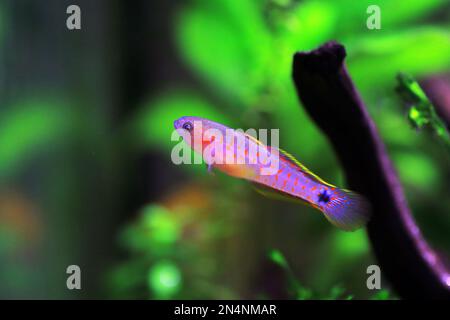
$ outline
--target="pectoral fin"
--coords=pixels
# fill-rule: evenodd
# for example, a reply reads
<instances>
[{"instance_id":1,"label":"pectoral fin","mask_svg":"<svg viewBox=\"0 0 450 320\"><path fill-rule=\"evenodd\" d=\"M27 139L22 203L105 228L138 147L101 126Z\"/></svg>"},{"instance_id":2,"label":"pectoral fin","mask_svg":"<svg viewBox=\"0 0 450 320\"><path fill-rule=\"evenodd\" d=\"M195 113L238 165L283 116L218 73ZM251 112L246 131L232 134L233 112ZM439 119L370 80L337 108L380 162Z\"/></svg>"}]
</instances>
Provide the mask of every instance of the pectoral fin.
<instances>
[{"instance_id":1,"label":"pectoral fin","mask_svg":"<svg viewBox=\"0 0 450 320\"><path fill-rule=\"evenodd\" d=\"M214 175L213 168L213 164L207 164L207 170L209 174Z\"/></svg>"},{"instance_id":2,"label":"pectoral fin","mask_svg":"<svg viewBox=\"0 0 450 320\"><path fill-rule=\"evenodd\" d=\"M254 169L245 165L236 164L232 164L230 165L226 165L224 171L228 173L230 175L235 177L247 179L251 179L255 177L256 173Z\"/></svg>"}]
</instances>

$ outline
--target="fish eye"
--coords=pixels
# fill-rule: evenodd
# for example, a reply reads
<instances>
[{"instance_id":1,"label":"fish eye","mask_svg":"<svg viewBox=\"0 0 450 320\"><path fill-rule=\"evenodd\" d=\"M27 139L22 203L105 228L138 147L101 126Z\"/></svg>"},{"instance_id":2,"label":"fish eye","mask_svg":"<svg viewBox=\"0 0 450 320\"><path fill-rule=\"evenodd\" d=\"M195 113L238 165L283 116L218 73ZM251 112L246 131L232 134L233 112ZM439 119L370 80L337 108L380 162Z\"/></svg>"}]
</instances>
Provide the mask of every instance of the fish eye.
<instances>
[{"instance_id":1,"label":"fish eye","mask_svg":"<svg viewBox=\"0 0 450 320\"><path fill-rule=\"evenodd\" d=\"M183 124L182 127L184 129L190 132L191 130L192 132L193 126L191 122L187 122Z\"/></svg>"}]
</instances>

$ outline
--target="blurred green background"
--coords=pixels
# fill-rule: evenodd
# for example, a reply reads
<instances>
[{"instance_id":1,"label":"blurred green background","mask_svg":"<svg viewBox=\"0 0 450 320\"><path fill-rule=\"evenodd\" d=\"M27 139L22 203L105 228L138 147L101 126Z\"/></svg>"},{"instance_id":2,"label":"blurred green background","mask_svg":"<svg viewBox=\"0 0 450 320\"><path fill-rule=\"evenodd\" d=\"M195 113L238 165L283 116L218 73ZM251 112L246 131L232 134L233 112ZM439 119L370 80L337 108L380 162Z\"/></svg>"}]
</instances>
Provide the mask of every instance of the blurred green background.
<instances>
[{"instance_id":1,"label":"blurred green background","mask_svg":"<svg viewBox=\"0 0 450 320\"><path fill-rule=\"evenodd\" d=\"M348 234L332 227L317 211L304 206L265 199L251 189L247 183L219 174L209 176L204 166L175 166L171 161L173 119L187 115L203 116L236 128L280 128L280 144L318 175L334 184L345 187L342 171L326 139L302 110L291 80L292 55L299 50L310 50L331 39L346 45L348 70L365 101L394 162L414 215L430 243L441 252L450 252L450 196L450 155L434 136L410 128L406 111L394 90L396 73L403 71L422 81L445 79L449 85L437 91L443 96L450 96L450 1L441 0L392 0L370 1L281 0L87 1L58 1L4 0L0 5L0 248L0 298L61 298L228 299L251 298L387 299L397 297L384 278L381 293L366 289L366 268L375 261L364 229ZM70 31L66 28L66 7L72 3L81 6L82 30ZM73 263L82 269L82 291L66 289L66 268ZM373 3L381 7L381 30L368 30L366 8Z\"/></svg>"}]
</instances>

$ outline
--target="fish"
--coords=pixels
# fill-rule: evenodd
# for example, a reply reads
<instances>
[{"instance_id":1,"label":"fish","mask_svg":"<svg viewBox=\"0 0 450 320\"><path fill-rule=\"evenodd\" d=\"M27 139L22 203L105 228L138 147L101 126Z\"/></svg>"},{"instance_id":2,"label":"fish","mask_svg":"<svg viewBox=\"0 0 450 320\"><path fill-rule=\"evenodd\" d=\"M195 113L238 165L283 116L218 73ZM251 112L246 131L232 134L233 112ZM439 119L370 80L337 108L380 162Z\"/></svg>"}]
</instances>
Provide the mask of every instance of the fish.
<instances>
[{"instance_id":1,"label":"fish","mask_svg":"<svg viewBox=\"0 0 450 320\"><path fill-rule=\"evenodd\" d=\"M217 122L199 117L185 116L174 121L174 126L176 130L186 143L197 153L201 154L208 167L208 171L218 170L230 176L246 180L252 183L257 191L267 197L275 199L292 201L309 205L321 211L329 222L340 229L347 231L354 231L366 225L370 219L371 209L369 202L365 197L355 192L332 185L313 173L293 156L285 151L276 147L267 145L241 130L235 130Z\"/></svg>"}]
</instances>

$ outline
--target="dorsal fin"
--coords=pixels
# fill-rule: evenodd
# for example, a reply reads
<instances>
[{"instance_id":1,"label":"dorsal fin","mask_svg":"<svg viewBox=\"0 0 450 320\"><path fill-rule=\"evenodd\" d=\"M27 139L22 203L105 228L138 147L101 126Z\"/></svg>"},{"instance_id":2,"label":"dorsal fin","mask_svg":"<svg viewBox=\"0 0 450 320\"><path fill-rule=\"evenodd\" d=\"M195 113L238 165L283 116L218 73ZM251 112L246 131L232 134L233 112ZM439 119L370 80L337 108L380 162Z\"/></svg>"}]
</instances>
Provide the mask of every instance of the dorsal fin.
<instances>
[{"instance_id":1,"label":"dorsal fin","mask_svg":"<svg viewBox=\"0 0 450 320\"><path fill-rule=\"evenodd\" d=\"M254 142L259 145L265 146L262 142L258 140L254 137L246 133L243 133L244 135L245 136L250 140Z\"/></svg>"},{"instance_id":2,"label":"dorsal fin","mask_svg":"<svg viewBox=\"0 0 450 320\"><path fill-rule=\"evenodd\" d=\"M326 182L318 176L316 175L299 161L292 155L285 151L281 149L278 149L280 157L294 165L298 167L304 172L317 181L322 184L334 187L334 186Z\"/></svg>"},{"instance_id":3,"label":"dorsal fin","mask_svg":"<svg viewBox=\"0 0 450 320\"><path fill-rule=\"evenodd\" d=\"M299 167L301 170L307 174L313 179L320 183L331 187L335 187L335 186L325 181L318 176L316 175L299 161L291 154L282 149L278 148L275 150L277 150L281 158L295 166ZM274 150L274 148L265 145L254 137L246 133L243 134L250 139L252 141L260 145L267 147L268 150Z\"/></svg>"}]
</instances>

